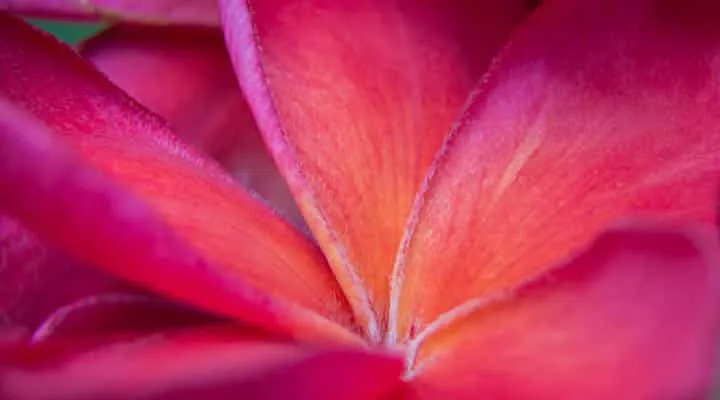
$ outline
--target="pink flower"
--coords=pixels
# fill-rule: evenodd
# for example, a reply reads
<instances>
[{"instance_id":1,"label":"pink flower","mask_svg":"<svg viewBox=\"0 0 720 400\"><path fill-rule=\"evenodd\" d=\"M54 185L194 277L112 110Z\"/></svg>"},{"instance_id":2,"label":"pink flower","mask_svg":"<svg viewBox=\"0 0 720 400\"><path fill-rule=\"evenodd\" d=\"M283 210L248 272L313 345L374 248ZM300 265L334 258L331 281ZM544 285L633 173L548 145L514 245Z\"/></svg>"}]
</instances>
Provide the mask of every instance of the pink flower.
<instances>
[{"instance_id":1,"label":"pink flower","mask_svg":"<svg viewBox=\"0 0 720 400\"><path fill-rule=\"evenodd\" d=\"M213 28L118 25L83 45L82 57L13 17L0 16L0 208L6 215L0 222L0 392L4 398L73 398L528 399L700 399L711 390L718 326L720 250L716 222L720 151L720 6L705 0L548 0L535 7L526 1L221 1L219 6L226 46ZM212 26L214 18L173 17L166 9L144 9L141 17ZM218 12L212 3L194 2L208 14ZM272 158L256 137L255 122ZM75 13L37 6L36 11Z\"/></svg>"}]
</instances>

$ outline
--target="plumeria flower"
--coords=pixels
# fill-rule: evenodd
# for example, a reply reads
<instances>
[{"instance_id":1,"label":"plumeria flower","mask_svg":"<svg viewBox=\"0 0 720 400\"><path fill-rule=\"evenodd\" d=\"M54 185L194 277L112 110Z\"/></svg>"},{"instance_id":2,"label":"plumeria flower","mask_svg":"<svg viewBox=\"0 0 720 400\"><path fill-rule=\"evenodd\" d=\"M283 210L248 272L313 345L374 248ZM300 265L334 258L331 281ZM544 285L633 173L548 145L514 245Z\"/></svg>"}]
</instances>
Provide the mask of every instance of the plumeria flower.
<instances>
[{"instance_id":1,"label":"plumeria flower","mask_svg":"<svg viewBox=\"0 0 720 400\"><path fill-rule=\"evenodd\" d=\"M183 27L117 25L81 46L80 55L14 17L0 16L0 275L0 392L4 398L489 399L701 399L711 390L719 323L720 251L716 226L720 141L720 6L709 0L424 1L257 1L223 0L218 4L195 2L222 17L209 25L174 16L164 8L120 9L119 18L166 21ZM62 2L10 1L9 9L56 13ZM220 20L225 40L212 25Z\"/></svg>"}]
</instances>

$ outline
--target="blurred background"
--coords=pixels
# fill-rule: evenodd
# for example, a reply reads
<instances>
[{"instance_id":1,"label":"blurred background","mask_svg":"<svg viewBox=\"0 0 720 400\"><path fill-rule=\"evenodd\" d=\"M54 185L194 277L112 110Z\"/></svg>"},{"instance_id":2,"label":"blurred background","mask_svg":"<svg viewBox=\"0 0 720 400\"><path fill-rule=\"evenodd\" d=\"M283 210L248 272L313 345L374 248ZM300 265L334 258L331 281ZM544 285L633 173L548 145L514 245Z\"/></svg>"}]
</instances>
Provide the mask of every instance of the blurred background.
<instances>
[{"instance_id":1,"label":"blurred background","mask_svg":"<svg viewBox=\"0 0 720 400\"><path fill-rule=\"evenodd\" d=\"M30 19L29 22L47 31L52 33L67 43L74 44L95 33L103 29L103 25L95 23L79 23L77 22L67 23L52 21Z\"/></svg>"}]
</instances>

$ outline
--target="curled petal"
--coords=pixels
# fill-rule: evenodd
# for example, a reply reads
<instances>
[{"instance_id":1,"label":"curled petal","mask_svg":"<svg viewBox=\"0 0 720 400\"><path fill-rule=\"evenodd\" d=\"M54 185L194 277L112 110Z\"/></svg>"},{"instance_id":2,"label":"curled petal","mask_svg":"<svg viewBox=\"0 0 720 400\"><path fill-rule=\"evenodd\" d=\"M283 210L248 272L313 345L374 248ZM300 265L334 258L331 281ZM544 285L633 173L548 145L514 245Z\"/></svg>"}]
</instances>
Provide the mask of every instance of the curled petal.
<instances>
[{"instance_id":1,"label":"curled petal","mask_svg":"<svg viewBox=\"0 0 720 400\"><path fill-rule=\"evenodd\" d=\"M240 330L219 327L211 329L177 331L85 348L79 345L72 351L50 343L28 349L17 349L7 352L0 363L2 374L0 393L4 399L96 399L100 398L187 399L201 398L284 399L288 398L309 400L338 399L362 400L381 399L397 385L402 368L402 361L390 355L349 348L307 348L247 334Z\"/></svg>"},{"instance_id":2,"label":"curled petal","mask_svg":"<svg viewBox=\"0 0 720 400\"><path fill-rule=\"evenodd\" d=\"M92 296L112 291L116 292L137 293L138 289L110 275L83 265L41 240L16 221L6 216L0 216L0 329L10 329L17 334L23 333L15 338L27 339L43 320L58 309L83 297Z\"/></svg>"},{"instance_id":3,"label":"curled petal","mask_svg":"<svg viewBox=\"0 0 720 400\"><path fill-rule=\"evenodd\" d=\"M84 297L54 310L35 330L29 340L35 343L60 337L69 338L122 335L143 333L147 334L185 326L204 325L217 321L210 316L177 305L171 302L139 294L125 293L103 293L96 295Z\"/></svg>"},{"instance_id":4,"label":"curled petal","mask_svg":"<svg viewBox=\"0 0 720 400\"><path fill-rule=\"evenodd\" d=\"M601 235L589 248L567 264L520 288L469 306L464 316L428 335L420 346L412 385L420 399L452 398L461 400L483 398L514 399L605 399L621 397L625 399L705 399L713 383L718 335L720 331L720 250L716 231L643 224L617 228Z\"/></svg>"},{"instance_id":5,"label":"curled petal","mask_svg":"<svg viewBox=\"0 0 720 400\"><path fill-rule=\"evenodd\" d=\"M582 247L612 222L627 215L651 215L676 220L713 222L720 166L720 25L707 21L720 19L720 8L712 1L695 1L692 8L679 1L593 1L561 0L544 2L512 40L439 155L416 208L393 279L395 284L393 321L399 321L394 337L402 340L465 300L508 288L535 275Z\"/></svg>"}]
</instances>

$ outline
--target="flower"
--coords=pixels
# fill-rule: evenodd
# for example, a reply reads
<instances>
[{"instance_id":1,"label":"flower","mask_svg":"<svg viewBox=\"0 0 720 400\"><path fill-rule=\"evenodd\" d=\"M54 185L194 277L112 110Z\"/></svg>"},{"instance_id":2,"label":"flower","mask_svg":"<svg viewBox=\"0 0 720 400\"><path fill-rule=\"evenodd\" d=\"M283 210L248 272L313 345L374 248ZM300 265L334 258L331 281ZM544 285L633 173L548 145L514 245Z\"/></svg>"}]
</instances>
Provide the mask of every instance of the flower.
<instances>
[{"instance_id":1,"label":"flower","mask_svg":"<svg viewBox=\"0 0 720 400\"><path fill-rule=\"evenodd\" d=\"M449 399L702 398L711 386L718 322L720 249L715 225L720 156L720 26L720 6L705 0L610 0L600 3L587 0L457 2L222 0L219 7L230 65L213 29L118 26L85 45L86 60L10 16L0 17L0 205L9 218L1 225L15 247L9 269L22 278L2 284L16 297L0 350L1 389L6 398L176 397ZM313 237L308 236L263 155L256 142L227 139L232 125L243 138L254 130L238 93L226 78L234 71L251 114ZM57 295L55 283L26 294L25 273L29 263L81 272L70 295ZM27 340L25 321L50 313ZM97 69L168 122L162 120L105 79ZM122 279L85 275L84 264ZM230 177L229 171L263 194L264 200ZM72 299L53 313L46 309ZM49 243L70 255L54 253Z\"/></svg>"}]
</instances>

